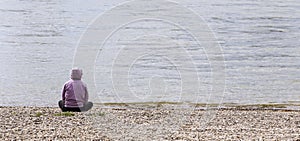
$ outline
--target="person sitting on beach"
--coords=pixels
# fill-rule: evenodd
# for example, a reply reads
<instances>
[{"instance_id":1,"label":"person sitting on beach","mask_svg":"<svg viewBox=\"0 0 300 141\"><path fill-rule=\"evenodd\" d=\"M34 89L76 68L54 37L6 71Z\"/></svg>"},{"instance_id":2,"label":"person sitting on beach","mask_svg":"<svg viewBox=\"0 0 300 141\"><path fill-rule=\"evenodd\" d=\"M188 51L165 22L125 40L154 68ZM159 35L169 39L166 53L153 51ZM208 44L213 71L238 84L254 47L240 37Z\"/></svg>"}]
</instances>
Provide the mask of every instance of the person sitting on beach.
<instances>
[{"instance_id":1,"label":"person sitting on beach","mask_svg":"<svg viewBox=\"0 0 300 141\"><path fill-rule=\"evenodd\" d=\"M82 75L82 70L76 68L71 70L71 79L64 84L62 92L62 100L60 100L58 104L60 108L63 112L68 111L76 112L87 111L92 108L93 104L92 102L88 102L88 93L86 85L81 79Z\"/></svg>"}]
</instances>

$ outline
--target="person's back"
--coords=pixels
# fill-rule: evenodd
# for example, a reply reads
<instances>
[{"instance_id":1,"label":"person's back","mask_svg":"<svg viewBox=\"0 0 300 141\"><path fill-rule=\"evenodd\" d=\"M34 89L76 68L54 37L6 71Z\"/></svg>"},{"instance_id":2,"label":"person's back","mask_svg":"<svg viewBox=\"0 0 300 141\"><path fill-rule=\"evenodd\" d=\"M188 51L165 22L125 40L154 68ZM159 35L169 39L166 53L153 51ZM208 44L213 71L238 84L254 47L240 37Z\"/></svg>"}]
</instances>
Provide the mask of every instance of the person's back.
<instances>
[{"instance_id":1,"label":"person's back","mask_svg":"<svg viewBox=\"0 0 300 141\"><path fill-rule=\"evenodd\" d=\"M84 105L88 100L88 96L87 89L84 83L80 80L69 80L69 81L65 83L63 90L64 91L62 95L63 100L65 101L64 105L66 106L64 107L83 107Z\"/></svg>"},{"instance_id":2,"label":"person's back","mask_svg":"<svg viewBox=\"0 0 300 141\"><path fill-rule=\"evenodd\" d=\"M64 85L62 92L62 99L63 100L59 101L59 106L62 110L63 111L74 111L78 112L82 111L86 111L92 108L93 104L90 102L88 102L88 93L86 85L83 81L81 81L82 74L82 70L78 69L72 69L71 74L71 80L67 81Z\"/></svg>"}]
</instances>

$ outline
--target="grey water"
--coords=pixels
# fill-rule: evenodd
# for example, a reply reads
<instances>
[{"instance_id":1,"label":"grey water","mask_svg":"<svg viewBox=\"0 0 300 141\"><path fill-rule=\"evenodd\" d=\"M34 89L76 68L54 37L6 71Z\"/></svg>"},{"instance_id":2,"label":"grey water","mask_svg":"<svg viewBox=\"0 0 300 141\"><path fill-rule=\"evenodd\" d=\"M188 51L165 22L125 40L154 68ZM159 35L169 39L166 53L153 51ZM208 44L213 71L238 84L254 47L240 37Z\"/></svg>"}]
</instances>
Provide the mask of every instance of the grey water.
<instances>
[{"instance_id":1,"label":"grey water","mask_svg":"<svg viewBox=\"0 0 300 141\"><path fill-rule=\"evenodd\" d=\"M210 90L211 78L211 68L203 50L199 50L198 55L193 57L203 58L198 62L200 79L205 79L200 87L206 93L199 93L196 103L216 103L220 102L227 103L249 104L264 103L300 103L300 2L296 0L208 0L181 0L176 2L200 15L214 34L223 51L225 68L225 79L224 94L215 96ZM21 106L54 106L61 97L62 84L69 79L69 71L73 66L73 61L76 50L81 37L93 20L103 13L126 1L122 0L113 0L109 1L97 0L1 0L0 4L0 101L0 105ZM164 60L158 56L143 56L132 63L132 72L127 75L135 80L129 80L127 84L134 93L135 102L176 101L180 101L184 94L180 93L181 78L175 66L168 66L168 60ZM115 93L116 88L111 85L109 64L105 59L117 53L110 47L99 50L98 57L95 61L95 85L87 82L87 86L96 85L96 92L90 93L92 101L96 103L109 102L123 102L131 101L129 96L121 92ZM123 30L132 33L144 27L140 25ZM153 22L148 25L153 28L164 26L157 22ZM187 95L187 101L193 101L195 95ZM167 95L161 94L167 91ZM118 72L118 68L113 68Z\"/></svg>"}]
</instances>

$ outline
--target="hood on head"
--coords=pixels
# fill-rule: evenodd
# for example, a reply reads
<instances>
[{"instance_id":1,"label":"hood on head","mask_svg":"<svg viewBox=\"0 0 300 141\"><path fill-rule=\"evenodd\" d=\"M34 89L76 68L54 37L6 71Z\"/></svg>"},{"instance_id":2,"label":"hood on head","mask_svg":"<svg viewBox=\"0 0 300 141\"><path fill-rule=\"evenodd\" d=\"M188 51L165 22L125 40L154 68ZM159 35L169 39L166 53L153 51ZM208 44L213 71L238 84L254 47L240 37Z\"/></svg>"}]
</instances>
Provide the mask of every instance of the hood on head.
<instances>
[{"instance_id":1,"label":"hood on head","mask_svg":"<svg viewBox=\"0 0 300 141\"><path fill-rule=\"evenodd\" d=\"M76 80L81 80L82 74L82 70L77 68L75 68L71 70L71 79Z\"/></svg>"}]
</instances>

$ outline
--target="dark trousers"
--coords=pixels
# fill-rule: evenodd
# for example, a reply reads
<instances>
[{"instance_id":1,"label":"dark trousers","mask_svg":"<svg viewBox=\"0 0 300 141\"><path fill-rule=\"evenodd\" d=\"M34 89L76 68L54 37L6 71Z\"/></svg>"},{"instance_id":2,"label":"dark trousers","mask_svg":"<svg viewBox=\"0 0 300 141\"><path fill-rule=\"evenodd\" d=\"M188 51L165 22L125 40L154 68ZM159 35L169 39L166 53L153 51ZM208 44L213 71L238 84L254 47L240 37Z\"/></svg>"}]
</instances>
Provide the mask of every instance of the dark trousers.
<instances>
[{"instance_id":1,"label":"dark trousers","mask_svg":"<svg viewBox=\"0 0 300 141\"><path fill-rule=\"evenodd\" d=\"M90 110L93 106L93 103L92 102L88 102L82 107L65 107L63 99L62 101L61 99L58 103L59 106L63 113L64 112L68 111L75 112L81 112Z\"/></svg>"}]
</instances>

